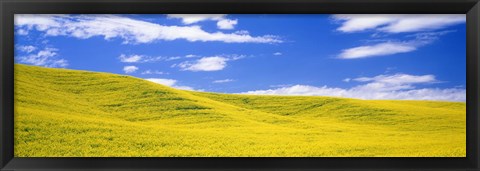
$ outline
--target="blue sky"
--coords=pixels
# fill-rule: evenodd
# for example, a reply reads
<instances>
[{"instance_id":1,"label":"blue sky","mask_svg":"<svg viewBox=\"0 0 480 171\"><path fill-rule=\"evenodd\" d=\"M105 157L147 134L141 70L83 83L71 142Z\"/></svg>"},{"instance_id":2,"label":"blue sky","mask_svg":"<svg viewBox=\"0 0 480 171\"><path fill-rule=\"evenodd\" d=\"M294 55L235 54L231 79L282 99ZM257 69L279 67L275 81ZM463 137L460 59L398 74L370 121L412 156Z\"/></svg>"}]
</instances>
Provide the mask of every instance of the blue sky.
<instances>
[{"instance_id":1,"label":"blue sky","mask_svg":"<svg viewBox=\"0 0 480 171\"><path fill-rule=\"evenodd\" d=\"M106 72L129 75L176 88L191 90L227 93L340 96L365 99L399 99L465 101L466 93L466 34L465 15L264 15L233 15L211 14L195 15L175 14L171 15L15 15L15 62L40 66Z\"/></svg>"}]
</instances>

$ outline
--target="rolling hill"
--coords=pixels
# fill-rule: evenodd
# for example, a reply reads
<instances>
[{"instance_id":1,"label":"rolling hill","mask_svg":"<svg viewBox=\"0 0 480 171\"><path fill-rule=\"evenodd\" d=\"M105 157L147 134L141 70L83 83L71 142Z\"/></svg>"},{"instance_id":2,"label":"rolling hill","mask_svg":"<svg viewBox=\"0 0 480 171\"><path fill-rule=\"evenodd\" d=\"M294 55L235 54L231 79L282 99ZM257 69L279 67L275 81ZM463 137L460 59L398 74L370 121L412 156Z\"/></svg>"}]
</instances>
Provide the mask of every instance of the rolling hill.
<instances>
[{"instance_id":1,"label":"rolling hill","mask_svg":"<svg viewBox=\"0 0 480 171\"><path fill-rule=\"evenodd\" d=\"M417 101L381 100L365 100L329 97L303 96L264 96L224 94L179 90L134 77L114 74L39 67L15 64L15 157L139 157L188 156L203 157L218 156L297 157L310 156L333 157L387 156L402 157L410 156L451 157L464 157L466 153L466 104L458 102Z\"/></svg>"}]
</instances>

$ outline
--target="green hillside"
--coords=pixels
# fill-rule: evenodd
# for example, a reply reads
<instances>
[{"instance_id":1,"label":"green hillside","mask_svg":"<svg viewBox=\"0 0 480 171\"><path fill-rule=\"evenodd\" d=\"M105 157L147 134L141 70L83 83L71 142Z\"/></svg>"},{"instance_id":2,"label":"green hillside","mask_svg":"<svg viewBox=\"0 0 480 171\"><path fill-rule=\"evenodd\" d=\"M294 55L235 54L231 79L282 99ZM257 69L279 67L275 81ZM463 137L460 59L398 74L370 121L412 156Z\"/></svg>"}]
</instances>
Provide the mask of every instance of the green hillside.
<instances>
[{"instance_id":1,"label":"green hillside","mask_svg":"<svg viewBox=\"0 0 480 171\"><path fill-rule=\"evenodd\" d=\"M156 156L337 156L407 156L464 157L466 140L465 126L466 114L466 103L452 102L363 100L327 97L235 95L187 91L175 89L133 77L113 74L37 67L15 64L15 149L14 153L16 157L78 157L82 156L103 157L122 156L131 157Z\"/></svg>"}]
</instances>

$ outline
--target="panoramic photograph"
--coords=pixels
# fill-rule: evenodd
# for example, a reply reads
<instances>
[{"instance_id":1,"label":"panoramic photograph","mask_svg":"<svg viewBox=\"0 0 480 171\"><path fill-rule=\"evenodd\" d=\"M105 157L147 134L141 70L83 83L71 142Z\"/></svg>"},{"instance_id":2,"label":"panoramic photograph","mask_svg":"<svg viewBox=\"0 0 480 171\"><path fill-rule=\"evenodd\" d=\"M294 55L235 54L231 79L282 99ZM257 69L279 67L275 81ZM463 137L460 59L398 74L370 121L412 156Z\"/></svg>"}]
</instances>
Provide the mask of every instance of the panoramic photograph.
<instances>
[{"instance_id":1,"label":"panoramic photograph","mask_svg":"<svg viewBox=\"0 0 480 171\"><path fill-rule=\"evenodd\" d=\"M215 14L126 14L122 15L64 14L15 14L14 115L14 157L466 157L466 14Z\"/></svg>"}]
</instances>

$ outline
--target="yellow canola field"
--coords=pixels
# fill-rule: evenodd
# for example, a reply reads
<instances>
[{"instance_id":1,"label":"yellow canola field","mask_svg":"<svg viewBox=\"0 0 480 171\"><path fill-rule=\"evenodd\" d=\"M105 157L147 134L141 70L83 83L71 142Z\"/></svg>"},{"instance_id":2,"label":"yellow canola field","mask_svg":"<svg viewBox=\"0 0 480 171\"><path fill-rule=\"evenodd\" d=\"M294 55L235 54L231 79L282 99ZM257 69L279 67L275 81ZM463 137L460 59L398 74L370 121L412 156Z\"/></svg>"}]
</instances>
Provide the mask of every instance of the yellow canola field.
<instances>
[{"instance_id":1,"label":"yellow canola field","mask_svg":"<svg viewBox=\"0 0 480 171\"><path fill-rule=\"evenodd\" d=\"M329 97L307 96L272 96L224 94L179 90L133 77L106 73L46 68L15 64L15 157L191 157L388 157L466 157L466 103L457 102L382 100L365 100Z\"/></svg>"}]
</instances>

